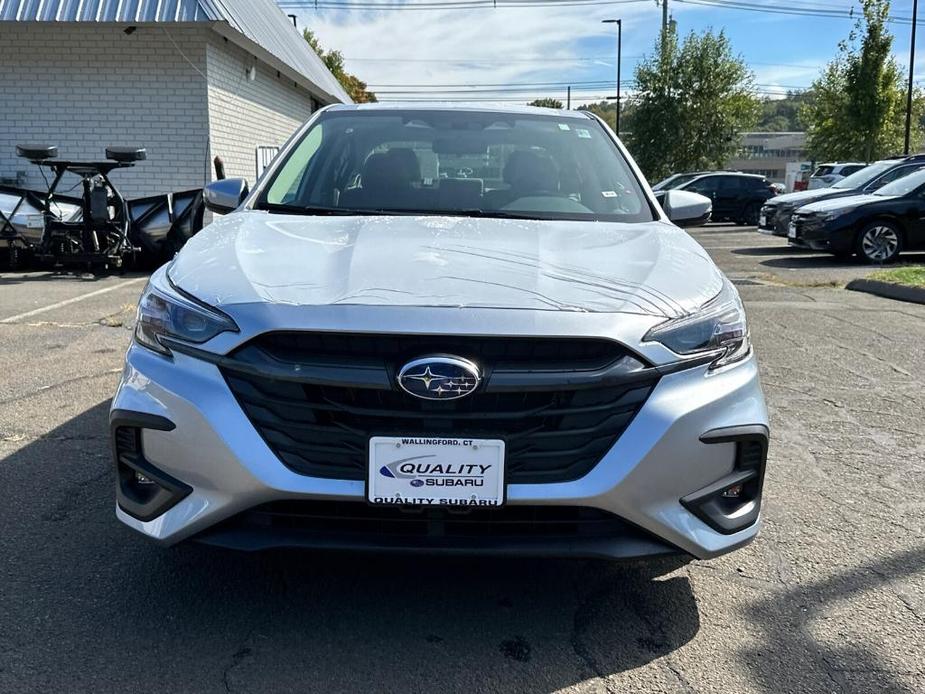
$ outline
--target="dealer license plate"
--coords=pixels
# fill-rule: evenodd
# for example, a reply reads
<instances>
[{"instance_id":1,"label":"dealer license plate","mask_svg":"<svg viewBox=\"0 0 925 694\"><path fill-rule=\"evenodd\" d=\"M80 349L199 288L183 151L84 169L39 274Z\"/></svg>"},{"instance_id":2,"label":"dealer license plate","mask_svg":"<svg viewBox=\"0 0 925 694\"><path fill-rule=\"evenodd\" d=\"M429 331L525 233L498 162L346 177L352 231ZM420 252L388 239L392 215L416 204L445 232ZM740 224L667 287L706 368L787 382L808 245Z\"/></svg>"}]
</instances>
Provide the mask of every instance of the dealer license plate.
<instances>
[{"instance_id":1,"label":"dealer license plate","mask_svg":"<svg viewBox=\"0 0 925 694\"><path fill-rule=\"evenodd\" d=\"M795 222L790 222L788 229L788 238L793 239L797 237L797 228Z\"/></svg>"},{"instance_id":2,"label":"dealer license plate","mask_svg":"<svg viewBox=\"0 0 925 694\"><path fill-rule=\"evenodd\" d=\"M504 444L502 440L484 439L410 437L371 437L369 447L367 498L370 503L378 505L449 506L478 506L495 507L504 504Z\"/></svg>"},{"instance_id":3,"label":"dealer license plate","mask_svg":"<svg viewBox=\"0 0 925 694\"><path fill-rule=\"evenodd\" d=\"M766 227L767 225L767 218L765 214L761 214L759 217L759 226L762 227Z\"/></svg>"}]
</instances>

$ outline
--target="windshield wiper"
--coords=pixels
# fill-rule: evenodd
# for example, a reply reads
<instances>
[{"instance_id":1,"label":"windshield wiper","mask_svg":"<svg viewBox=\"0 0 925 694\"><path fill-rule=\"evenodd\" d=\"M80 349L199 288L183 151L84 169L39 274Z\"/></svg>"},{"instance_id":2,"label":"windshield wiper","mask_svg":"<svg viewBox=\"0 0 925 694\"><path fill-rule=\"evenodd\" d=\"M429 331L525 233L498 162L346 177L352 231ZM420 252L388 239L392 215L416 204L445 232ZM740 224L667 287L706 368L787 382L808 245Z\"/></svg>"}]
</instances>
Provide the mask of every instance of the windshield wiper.
<instances>
[{"instance_id":1,"label":"windshield wiper","mask_svg":"<svg viewBox=\"0 0 925 694\"><path fill-rule=\"evenodd\" d=\"M362 208L343 208L322 206L298 205L265 202L257 205L256 209L274 212L308 215L351 216L412 216L416 215L491 218L531 220L541 220L544 218L528 213L524 213L501 210L487 210L479 208L469 208L442 210L438 209Z\"/></svg>"},{"instance_id":2,"label":"windshield wiper","mask_svg":"<svg viewBox=\"0 0 925 694\"><path fill-rule=\"evenodd\" d=\"M400 215L417 215L463 217L495 218L510 219L535 220L543 220L541 218L529 213L522 213L499 210L487 210L479 208L463 208L459 209L423 209L393 210L383 211L384 213Z\"/></svg>"},{"instance_id":3,"label":"windshield wiper","mask_svg":"<svg viewBox=\"0 0 925 694\"><path fill-rule=\"evenodd\" d=\"M259 204L254 208L258 209L273 212L308 215L351 216L376 215L391 214L391 212L385 210L345 208L321 206L285 204L281 203L264 203Z\"/></svg>"}]
</instances>

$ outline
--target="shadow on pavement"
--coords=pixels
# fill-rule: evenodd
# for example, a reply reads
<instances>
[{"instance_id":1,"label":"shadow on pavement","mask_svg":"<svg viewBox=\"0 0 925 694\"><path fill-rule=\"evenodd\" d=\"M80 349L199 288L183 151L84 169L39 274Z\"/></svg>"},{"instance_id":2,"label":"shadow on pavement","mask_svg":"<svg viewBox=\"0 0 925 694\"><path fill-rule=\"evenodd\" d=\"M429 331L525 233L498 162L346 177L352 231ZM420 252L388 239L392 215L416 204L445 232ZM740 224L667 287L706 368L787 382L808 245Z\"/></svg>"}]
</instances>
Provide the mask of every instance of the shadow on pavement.
<instances>
[{"instance_id":1,"label":"shadow on pavement","mask_svg":"<svg viewBox=\"0 0 925 694\"><path fill-rule=\"evenodd\" d=\"M806 255L813 255L823 257L832 260L832 256L822 256L816 251L807 249L793 248L785 244L780 246L763 246L734 249L730 251L733 255L756 256L776 256L784 254L797 256Z\"/></svg>"},{"instance_id":2,"label":"shadow on pavement","mask_svg":"<svg viewBox=\"0 0 925 694\"><path fill-rule=\"evenodd\" d=\"M663 576L679 563L619 565L576 561L511 561L298 553L238 554L193 544L161 549L123 527L115 520L107 436L107 403L103 402L0 460L0 567L0 691L428 691L552 691L596 677L636 668L678 649L697 634L701 620L687 576Z\"/></svg>"},{"instance_id":3,"label":"shadow on pavement","mask_svg":"<svg viewBox=\"0 0 925 694\"><path fill-rule=\"evenodd\" d=\"M764 637L760 648L742 653L742 658L755 680L768 692L833 691L851 693L914 694L905 683L896 681L890 671L890 666L860 644L851 642L844 634L839 634L840 646L822 643L812 633L814 620L827 619L825 612L832 612L836 602L856 599L861 593L886 587L890 581L925 572L925 546L836 574L819 581L793 587L784 593L775 592L771 597L754 603L749 610L749 619L762 627ZM918 646L922 642L912 636Z\"/></svg>"},{"instance_id":4,"label":"shadow on pavement","mask_svg":"<svg viewBox=\"0 0 925 694\"><path fill-rule=\"evenodd\" d=\"M791 257L779 257L761 261L760 264L769 267L793 269L840 268L856 268L870 270L875 270L880 268L862 262L855 257L840 259L830 255L804 255ZM925 255L914 253L910 253L900 256L900 263L884 266L888 269L904 265L925 262Z\"/></svg>"}]
</instances>

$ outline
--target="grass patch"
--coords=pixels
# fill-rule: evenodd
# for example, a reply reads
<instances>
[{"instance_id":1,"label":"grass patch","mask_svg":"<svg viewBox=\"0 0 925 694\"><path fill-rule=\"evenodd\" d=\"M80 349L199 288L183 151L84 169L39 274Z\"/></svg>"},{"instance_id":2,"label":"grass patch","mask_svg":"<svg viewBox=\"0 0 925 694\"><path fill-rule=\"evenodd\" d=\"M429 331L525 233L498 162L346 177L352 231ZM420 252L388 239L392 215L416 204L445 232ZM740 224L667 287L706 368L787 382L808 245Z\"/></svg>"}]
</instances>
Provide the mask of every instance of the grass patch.
<instances>
[{"instance_id":1,"label":"grass patch","mask_svg":"<svg viewBox=\"0 0 925 694\"><path fill-rule=\"evenodd\" d=\"M870 275L869 279L915 287L925 288L925 266L909 266L894 269L878 271Z\"/></svg>"}]
</instances>

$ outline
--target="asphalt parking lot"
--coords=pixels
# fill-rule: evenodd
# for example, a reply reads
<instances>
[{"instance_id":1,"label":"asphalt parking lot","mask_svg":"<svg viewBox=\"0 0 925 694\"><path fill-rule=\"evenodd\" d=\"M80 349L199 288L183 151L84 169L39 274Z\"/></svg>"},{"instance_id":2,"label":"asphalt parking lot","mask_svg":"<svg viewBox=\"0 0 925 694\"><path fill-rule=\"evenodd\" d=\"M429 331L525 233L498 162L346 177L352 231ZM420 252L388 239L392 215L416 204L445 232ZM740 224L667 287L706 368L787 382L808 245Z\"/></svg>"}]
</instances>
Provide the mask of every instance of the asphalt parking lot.
<instances>
[{"instance_id":1,"label":"asphalt parking lot","mask_svg":"<svg viewBox=\"0 0 925 694\"><path fill-rule=\"evenodd\" d=\"M783 242L742 228L709 226L695 235L737 283L748 307L773 423L763 534L748 548L717 560L687 564L611 565L585 562L457 560L278 553L248 556L192 546L161 549L132 534L114 519L107 431L107 403L114 389L143 276L90 280L39 273L0 273L0 691L361 692L923 692L925 686L925 308L838 289L868 269L816 254L791 252Z\"/></svg>"}]
</instances>

